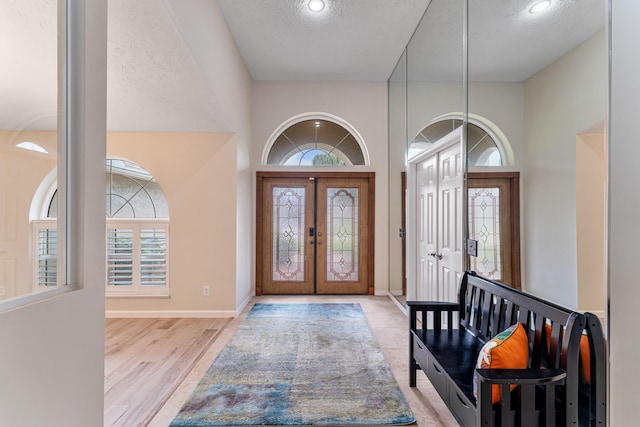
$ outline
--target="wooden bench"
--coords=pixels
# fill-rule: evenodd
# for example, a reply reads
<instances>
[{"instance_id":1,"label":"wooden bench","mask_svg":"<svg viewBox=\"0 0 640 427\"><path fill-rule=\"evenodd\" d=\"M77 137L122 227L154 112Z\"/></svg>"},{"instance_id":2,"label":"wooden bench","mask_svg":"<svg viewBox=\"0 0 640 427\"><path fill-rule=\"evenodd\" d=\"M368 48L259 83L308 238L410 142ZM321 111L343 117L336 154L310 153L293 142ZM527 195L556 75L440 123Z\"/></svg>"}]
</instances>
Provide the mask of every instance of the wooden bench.
<instances>
[{"instance_id":1,"label":"wooden bench","mask_svg":"<svg viewBox=\"0 0 640 427\"><path fill-rule=\"evenodd\" d=\"M410 327L410 386L416 387L416 371L422 369L458 421L462 426L604 426L606 422L606 365L605 344L600 323L596 316L572 311L542 299L467 272L462 279L457 303L409 301ZM529 349L528 369L476 369L478 354L485 343L510 326L520 322L526 332ZM492 393L494 383L499 385L500 401L493 404ZM477 400L473 391L474 371L477 376Z\"/></svg>"}]
</instances>

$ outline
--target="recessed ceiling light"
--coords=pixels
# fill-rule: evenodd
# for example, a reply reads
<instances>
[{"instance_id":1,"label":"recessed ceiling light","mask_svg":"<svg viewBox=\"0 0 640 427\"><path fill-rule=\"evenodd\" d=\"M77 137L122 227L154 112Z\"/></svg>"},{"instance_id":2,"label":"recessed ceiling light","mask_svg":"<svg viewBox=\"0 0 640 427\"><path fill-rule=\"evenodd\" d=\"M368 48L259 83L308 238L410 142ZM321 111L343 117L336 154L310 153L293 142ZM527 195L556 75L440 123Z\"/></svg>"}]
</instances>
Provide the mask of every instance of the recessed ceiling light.
<instances>
[{"instance_id":1,"label":"recessed ceiling light","mask_svg":"<svg viewBox=\"0 0 640 427\"><path fill-rule=\"evenodd\" d=\"M543 0L535 3L530 7L529 12L533 14L536 14L541 12L547 9L551 4L551 0Z\"/></svg>"},{"instance_id":2,"label":"recessed ceiling light","mask_svg":"<svg viewBox=\"0 0 640 427\"><path fill-rule=\"evenodd\" d=\"M308 7L310 11L315 12L320 12L325 9L325 4L323 0L310 0L308 3Z\"/></svg>"}]
</instances>

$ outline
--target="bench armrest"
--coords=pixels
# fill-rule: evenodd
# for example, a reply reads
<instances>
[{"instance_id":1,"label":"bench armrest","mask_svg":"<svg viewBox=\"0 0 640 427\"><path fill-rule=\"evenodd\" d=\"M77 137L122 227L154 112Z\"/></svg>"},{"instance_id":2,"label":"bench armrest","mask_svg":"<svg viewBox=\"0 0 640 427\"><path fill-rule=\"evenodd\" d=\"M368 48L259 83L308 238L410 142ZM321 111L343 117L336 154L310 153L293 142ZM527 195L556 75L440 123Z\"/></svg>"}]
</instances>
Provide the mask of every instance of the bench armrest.
<instances>
[{"instance_id":1,"label":"bench armrest","mask_svg":"<svg viewBox=\"0 0 640 427\"><path fill-rule=\"evenodd\" d=\"M563 381L566 376L566 371L562 369L476 369L476 374L480 382L486 382L492 384L540 384L553 383Z\"/></svg>"},{"instance_id":2,"label":"bench armrest","mask_svg":"<svg viewBox=\"0 0 640 427\"><path fill-rule=\"evenodd\" d=\"M479 409L479 425L492 425L493 417L493 392L500 394L499 410L502 414L503 419L508 419L511 409L511 391L516 385L520 387L520 420L536 420L537 415L540 415L540 425L555 426L556 421L555 416L556 385L563 385L566 377L566 371L559 369L475 369L478 380L477 408ZM544 388L544 410L540 413L540 408L536 408L536 390L539 386ZM499 390L493 390L497 386Z\"/></svg>"},{"instance_id":3,"label":"bench armrest","mask_svg":"<svg viewBox=\"0 0 640 427\"><path fill-rule=\"evenodd\" d=\"M407 301L406 303L409 309L410 330L416 330L417 322L417 312L421 313L421 321L423 329L427 329L427 313L432 312L433 314L433 329L439 331L442 329L442 314L446 312L447 320L447 328L451 329L453 325L453 313L459 312L459 304L452 302L422 301Z\"/></svg>"}]
</instances>

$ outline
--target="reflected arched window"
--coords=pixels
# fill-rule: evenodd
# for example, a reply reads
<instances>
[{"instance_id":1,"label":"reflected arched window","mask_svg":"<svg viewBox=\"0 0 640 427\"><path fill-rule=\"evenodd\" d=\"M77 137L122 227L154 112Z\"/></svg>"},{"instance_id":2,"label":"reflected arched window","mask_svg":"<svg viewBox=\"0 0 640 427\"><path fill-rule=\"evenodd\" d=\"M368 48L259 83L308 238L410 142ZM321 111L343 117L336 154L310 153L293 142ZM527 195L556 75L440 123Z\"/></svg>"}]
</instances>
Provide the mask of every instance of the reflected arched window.
<instances>
[{"instance_id":1,"label":"reflected arched window","mask_svg":"<svg viewBox=\"0 0 640 427\"><path fill-rule=\"evenodd\" d=\"M119 159L106 159L106 255L107 275L106 280L107 296L168 296L168 247L169 213L167 200L163 191L155 179L147 170L132 162ZM56 266L53 258L46 248L53 248L57 234L55 219L57 215L57 189L47 204L46 219L35 221L37 239L36 250L38 286L46 286L56 282Z\"/></svg>"},{"instance_id":2,"label":"reflected arched window","mask_svg":"<svg viewBox=\"0 0 640 427\"><path fill-rule=\"evenodd\" d=\"M280 132L276 132L271 144L268 145L268 152L265 163L269 165L300 166L335 166L364 165L368 163L362 147L360 139L354 131L348 129L341 124L324 117L306 118L285 126Z\"/></svg>"},{"instance_id":3,"label":"reflected arched window","mask_svg":"<svg viewBox=\"0 0 640 427\"><path fill-rule=\"evenodd\" d=\"M470 119L468 125L468 147L467 158L469 166L502 166L508 163L504 151L508 145L506 138L502 138L498 136L498 132L491 128L488 122L478 118ZM434 121L424 128L416 135L409 148L409 158L422 151L463 124L462 118L452 117Z\"/></svg>"}]
</instances>

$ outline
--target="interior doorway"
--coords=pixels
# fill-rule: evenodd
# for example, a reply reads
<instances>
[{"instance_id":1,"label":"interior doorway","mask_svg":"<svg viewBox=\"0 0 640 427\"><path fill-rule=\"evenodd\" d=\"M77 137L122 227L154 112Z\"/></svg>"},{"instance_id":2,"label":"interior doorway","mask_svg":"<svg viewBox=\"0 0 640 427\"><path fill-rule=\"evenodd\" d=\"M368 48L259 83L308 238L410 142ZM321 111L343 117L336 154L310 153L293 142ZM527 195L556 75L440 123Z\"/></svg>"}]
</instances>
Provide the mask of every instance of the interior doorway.
<instances>
[{"instance_id":1,"label":"interior doorway","mask_svg":"<svg viewBox=\"0 0 640 427\"><path fill-rule=\"evenodd\" d=\"M373 173L299 173L257 172L256 251L256 294L373 294L374 193L375 185Z\"/></svg>"}]
</instances>

